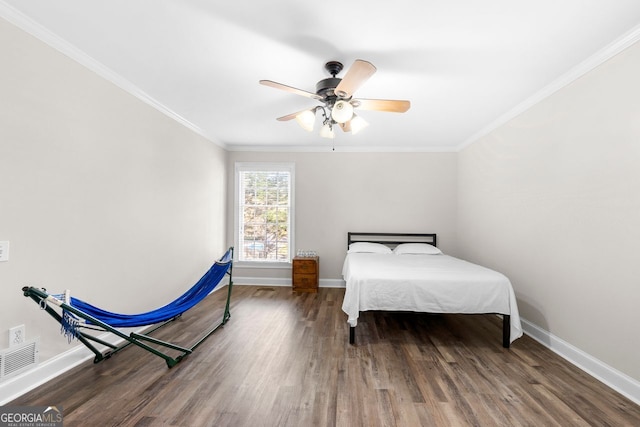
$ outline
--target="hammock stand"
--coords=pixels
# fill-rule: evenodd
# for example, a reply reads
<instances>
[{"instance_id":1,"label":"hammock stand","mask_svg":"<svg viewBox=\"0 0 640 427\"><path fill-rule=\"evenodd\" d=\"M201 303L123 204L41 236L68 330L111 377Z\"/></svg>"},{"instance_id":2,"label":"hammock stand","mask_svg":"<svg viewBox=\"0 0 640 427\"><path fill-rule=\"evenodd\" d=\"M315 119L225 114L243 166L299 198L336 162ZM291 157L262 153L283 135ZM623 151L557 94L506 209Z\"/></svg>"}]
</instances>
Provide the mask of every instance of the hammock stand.
<instances>
[{"instance_id":1,"label":"hammock stand","mask_svg":"<svg viewBox=\"0 0 640 427\"><path fill-rule=\"evenodd\" d=\"M137 315L127 315L106 312L74 298L68 303L48 294L45 289L30 287L21 288L25 297L30 297L45 311L61 324L64 333L77 339L95 354L94 363L99 363L132 344L136 345L164 359L170 369L192 352L230 319L230 301L232 290L232 270L233 248L232 246L190 290L174 301L159 309ZM229 281L225 309L222 320L208 331L190 347L184 347L157 339L148 335L176 319L207 296L221 282L225 275L229 275ZM120 345L114 345L94 335L86 331L109 332L124 340ZM157 325L143 334L132 332L128 335L117 329L116 325L122 327L149 325ZM71 314L85 320L86 324L78 324L71 333L69 330L66 317ZM173 357L151 346L146 342L180 352L177 357ZM75 303L92 309L90 314L74 306ZM92 343L97 343L109 348L105 351L101 351ZM63 310L62 315L47 303L55 304ZM109 324L101 315L95 313L105 313L108 319L116 319Z\"/></svg>"}]
</instances>

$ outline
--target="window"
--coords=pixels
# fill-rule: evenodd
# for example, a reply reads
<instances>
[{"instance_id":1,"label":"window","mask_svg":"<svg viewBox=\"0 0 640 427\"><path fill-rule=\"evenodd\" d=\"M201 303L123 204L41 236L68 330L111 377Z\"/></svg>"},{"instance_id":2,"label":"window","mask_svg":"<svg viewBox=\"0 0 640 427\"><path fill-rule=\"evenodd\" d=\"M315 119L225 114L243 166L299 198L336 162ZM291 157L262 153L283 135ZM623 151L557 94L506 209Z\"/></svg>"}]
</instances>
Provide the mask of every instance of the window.
<instances>
[{"instance_id":1,"label":"window","mask_svg":"<svg viewBox=\"0 0 640 427\"><path fill-rule=\"evenodd\" d=\"M235 169L235 193L236 197L235 224L235 244L238 261L263 262L290 262L292 249L293 235L293 201L294 163L242 163L238 162Z\"/></svg>"}]
</instances>

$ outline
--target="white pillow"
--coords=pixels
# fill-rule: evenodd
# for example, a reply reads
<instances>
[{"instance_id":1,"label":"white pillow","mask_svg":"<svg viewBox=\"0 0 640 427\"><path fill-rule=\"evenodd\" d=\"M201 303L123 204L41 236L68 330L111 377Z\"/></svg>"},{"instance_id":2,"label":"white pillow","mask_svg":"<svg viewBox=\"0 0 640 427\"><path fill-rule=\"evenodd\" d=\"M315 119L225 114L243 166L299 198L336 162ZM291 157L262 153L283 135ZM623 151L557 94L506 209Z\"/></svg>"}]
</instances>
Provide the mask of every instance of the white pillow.
<instances>
[{"instance_id":1,"label":"white pillow","mask_svg":"<svg viewBox=\"0 0 640 427\"><path fill-rule=\"evenodd\" d=\"M372 253L389 254L393 251L388 247L384 245L379 243L365 242L356 242L349 245L348 253Z\"/></svg>"},{"instance_id":2,"label":"white pillow","mask_svg":"<svg viewBox=\"0 0 640 427\"><path fill-rule=\"evenodd\" d=\"M432 255L437 254L442 254L441 250L434 246L430 244L422 243L406 243L396 246L393 252L396 254L428 254Z\"/></svg>"}]
</instances>

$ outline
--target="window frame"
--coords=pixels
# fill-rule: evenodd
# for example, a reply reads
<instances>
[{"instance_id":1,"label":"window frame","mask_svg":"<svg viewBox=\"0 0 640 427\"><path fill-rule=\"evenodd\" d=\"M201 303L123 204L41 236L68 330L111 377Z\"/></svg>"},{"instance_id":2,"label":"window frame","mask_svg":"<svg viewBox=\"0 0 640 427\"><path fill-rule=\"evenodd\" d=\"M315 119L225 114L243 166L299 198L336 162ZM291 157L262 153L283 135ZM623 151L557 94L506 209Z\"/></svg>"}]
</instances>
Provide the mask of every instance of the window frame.
<instances>
[{"instance_id":1,"label":"window frame","mask_svg":"<svg viewBox=\"0 0 640 427\"><path fill-rule=\"evenodd\" d=\"M295 243L294 235L295 221L295 163L291 162L235 162L234 181L234 246L237 250L234 251L234 261L238 267L273 268L290 268L295 251L294 245ZM284 261L264 260L266 261L254 260L246 260L240 261L240 225L242 213L240 207L241 201L240 188L241 190L240 176L241 172L247 172L256 171L262 172L277 171L287 171L290 175L289 214L288 245L288 259Z\"/></svg>"}]
</instances>

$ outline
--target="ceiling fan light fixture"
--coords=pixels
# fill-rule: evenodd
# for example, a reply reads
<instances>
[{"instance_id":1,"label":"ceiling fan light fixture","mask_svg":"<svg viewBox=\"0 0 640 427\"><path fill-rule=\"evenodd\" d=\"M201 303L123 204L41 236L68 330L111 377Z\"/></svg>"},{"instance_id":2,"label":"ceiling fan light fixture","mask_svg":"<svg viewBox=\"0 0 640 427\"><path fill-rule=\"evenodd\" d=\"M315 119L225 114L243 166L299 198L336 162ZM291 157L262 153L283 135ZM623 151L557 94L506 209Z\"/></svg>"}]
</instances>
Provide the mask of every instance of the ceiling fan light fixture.
<instances>
[{"instance_id":1,"label":"ceiling fan light fixture","mask_svg":"<svg viewBox=\"0 0 640 427\"><path fill-rule=\"evenodd\" d=\"M316 108L312 108L314 109L306 110L295 116L296 120L301 127L309 132L313 131L314 126L315 122L315 114Z\"/></svg>"},{"instance_id":2,"label":"ceiling fan light fixture","mask_svg":"<svg viewBox=\"0 0 640 427\"><path fill-rule=\"evenodd\" d=\"M325 138L334 139L335 135L335 134L332 127L330 123L326 122L325 122L320 131L320 136Z\"/></svg>"},{"instance_id":3,"label":"ceiling fan light fixture","mask_svg":"<svg viewBox=\"0 0 640 427\"><path fill-rule=\"evenodd\" d=\"M353 118L353 107L348 101L340 100L335 103L332 109L331 116L337 123L345 123Z\"/></svg>"},{"instance_id":4,"label":"ceiling fan light fixture","mask_svg":"<svg viewBox=\"0 0 640 427\"><path fill-rule=\"evenodd\" d=\"M312 108L296 112L277 118L278 121L289 121L295 119L301 127L309 132L313 131L316 120L320 121L322 125L319 133L321 137L331 139L335 138L335 127L339 127L345 133L352 132L354 135L369 125L365 120L353 113L355 109L402 113L406 112L410 107L410 102L406 100L374 99L360 99L352 97L356 90L376 72L376 67L368 61L357 59L342 78L335 77L343 68L342 62L334 61L326 62L325 67L331 77L320 80L316 85L315 93L279 83L269 80L259 80L260 84L317 100L322 104ZM319 110L323 118L317 119L316 114Z\"/></svg>"},{"instance_id":5,"label":"ceiling fan light fixture","mask_svg":"<svg viewBox=\"0 0 640 427\"><path fill-rule=\"evenodd\" d=\"M361 117L354 114L352 119L351 120L350 125L351 123L351 133L355 135L356 134L360 131L370 125L369 124L369 123Z\"/></svg>"}]
</instances>

